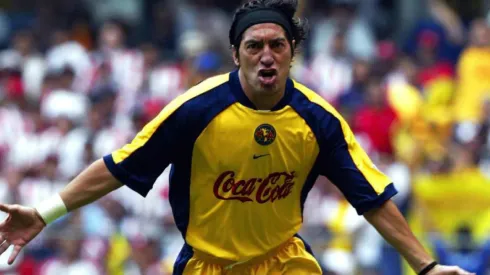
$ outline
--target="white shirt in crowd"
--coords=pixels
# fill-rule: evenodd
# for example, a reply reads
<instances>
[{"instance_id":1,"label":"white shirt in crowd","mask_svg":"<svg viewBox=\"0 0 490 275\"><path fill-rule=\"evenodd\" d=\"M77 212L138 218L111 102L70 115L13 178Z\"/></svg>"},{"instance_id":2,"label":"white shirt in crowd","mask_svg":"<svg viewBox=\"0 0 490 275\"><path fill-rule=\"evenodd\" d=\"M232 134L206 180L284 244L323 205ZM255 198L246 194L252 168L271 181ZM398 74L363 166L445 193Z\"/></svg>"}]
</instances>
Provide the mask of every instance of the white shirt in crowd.
<instances>
[{"instance_id":1,"label":"white shirt in crowd","mask_svg":"<svg viewBox=\"0 0 490 275\"><path fill-rule=\"evenodd\" d=\"M40 275L57 275L61 274L66 275L86 275L88 274L93 275L97 275L102 274L97 268L94 264L89 261L85 260L79 260L72 263L65 263L58 259L53 259L44 264L40 271Z\"/></svg>"},{"instance_id":2,"label":"white shirt in crowd","mask_svg":"<svg viewBox=\"0 0 490 275\"><path fill-rule=\"evenodd\" d=\"M306 80L310 87L323 97L326 101L332 101L336 99L347 89L352 85L352 65L351 61L345 58L339 58L331 56L327 54L318 54L313 60L310 67L309 76Z\"/></svg>"}]
</instances>

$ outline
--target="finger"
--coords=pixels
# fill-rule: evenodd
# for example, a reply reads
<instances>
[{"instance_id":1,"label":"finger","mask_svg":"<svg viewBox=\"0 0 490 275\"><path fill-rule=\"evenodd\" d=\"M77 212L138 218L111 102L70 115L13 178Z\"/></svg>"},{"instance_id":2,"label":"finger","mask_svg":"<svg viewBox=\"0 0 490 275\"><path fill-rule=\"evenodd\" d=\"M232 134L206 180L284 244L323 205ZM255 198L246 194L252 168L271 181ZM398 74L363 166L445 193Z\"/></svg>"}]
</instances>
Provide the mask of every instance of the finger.
<instances>
[{"instance_id":1,"label":"finger","mask_svg":"<svg viewBox=\"0 0 490 275\"><path fill-rule=\"evenodd\" d=\"M11 217L11 214L8 214L8 215L4 220L0 222L0 229L4 227L7 223Z\"/></svg>"},{"instance_id":2,"label":"finger","mask_svg":"<svg viewBox=\"0 0 490 275\"><path fill-rule=\"evenodd\" d=\"M10 213L11 211L11 206L10 206L6 204L0 204L0 211L7 212L5 213Z\"/></svg>"},{"instance_id":3,"label":"finger","mask_svg":"<svg viewBox=\"0 0 490 275\"><path fill-rule=\"evenodd\" d=\"M22 249L22 246L18 245L15 245L13 250L8 260L8 263L9 265L13 264L13 263Z\"/></svg>"},{"instance_id":4,"label":"finger","mask_svg":"<svg viewBox=\"0 0 490 275\"><path fill-rule=\"evenodd\" d=\"M1 255L8 249L10 245L9 241L4 241L0 246L0 255Z\"/></svg>"},{"instance_id":5,"label":"finger","mask_svg":"<svg viewBox=\"0 0 490 275\"><path fill-rule=\"evenodd\" d=\"M475 273L471 273L464 270L458 267L457 270L457 274L460 275L476 275Z\"/></svg>"}]
</instances>

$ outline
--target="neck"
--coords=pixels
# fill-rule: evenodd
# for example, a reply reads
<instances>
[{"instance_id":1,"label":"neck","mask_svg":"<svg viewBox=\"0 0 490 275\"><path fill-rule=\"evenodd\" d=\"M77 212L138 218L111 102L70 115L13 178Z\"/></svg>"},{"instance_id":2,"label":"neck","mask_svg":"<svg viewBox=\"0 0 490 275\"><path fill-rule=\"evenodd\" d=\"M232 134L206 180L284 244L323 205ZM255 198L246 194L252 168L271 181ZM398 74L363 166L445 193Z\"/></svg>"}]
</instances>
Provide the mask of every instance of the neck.
<instances>
[{"instance_id":1,"label":"neck","mask_svg":"<svg viewBox=\"0 0 490 275\"><path fill-rule=\"evenodd\" d=\"M258 110L269 110L276 106L285 94L286 85L286 81L278 85L277 90L272 92L266 93L254 90L247 82L241 70L239 70L239 80L243 90L248 99L251 101Z\"/></svg>"}]
</instances>

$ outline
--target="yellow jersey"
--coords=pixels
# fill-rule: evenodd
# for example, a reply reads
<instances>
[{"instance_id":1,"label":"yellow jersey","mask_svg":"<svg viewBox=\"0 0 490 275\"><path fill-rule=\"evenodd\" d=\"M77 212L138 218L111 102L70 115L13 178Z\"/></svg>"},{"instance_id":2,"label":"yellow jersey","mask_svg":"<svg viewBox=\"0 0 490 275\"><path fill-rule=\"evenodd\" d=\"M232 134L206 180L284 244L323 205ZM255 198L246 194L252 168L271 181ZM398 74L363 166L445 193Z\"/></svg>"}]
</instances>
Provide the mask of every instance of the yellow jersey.
<instances>
[{"instance_id":1,"label":"yellow jersey","mask_svg":"<svg viewBox=\"0 0 490 275\"><path fill-rule=\"evenodd\" d=\"M476 123L482 119L484 102L490 100L490 78L488 77L490 74L490 49L486 48L468 47L462 54L458 63L458 87L453 101L454 105L455 120L458 122L468 121Z\"/></svg>"},{"instance_id":2,"label":"yellow jersey","mask_svg":"<svg viewBox=\"0 0 490 275\"><path fill-rule=\"evenodd\" d=\"M344 119L321 97L300 83L288 78L284 96L275 107L267 111L257 110L242 90L237 70L207 79L177 98L164 108L161 113L142 129L130 144L104 157L105 164L117 179L135 191L144 196L150 191L154 182L167 166L171 164L169 198L176 224L186 242L174 268L180 271L195 250L223 259L240 262L259 256L289 240L301 229L303 204L318 175L325 175L340 189L359 214L379 206L396 194L396 190L388 177L378 170L361 148Z\"/></svg>"}]
</instances>

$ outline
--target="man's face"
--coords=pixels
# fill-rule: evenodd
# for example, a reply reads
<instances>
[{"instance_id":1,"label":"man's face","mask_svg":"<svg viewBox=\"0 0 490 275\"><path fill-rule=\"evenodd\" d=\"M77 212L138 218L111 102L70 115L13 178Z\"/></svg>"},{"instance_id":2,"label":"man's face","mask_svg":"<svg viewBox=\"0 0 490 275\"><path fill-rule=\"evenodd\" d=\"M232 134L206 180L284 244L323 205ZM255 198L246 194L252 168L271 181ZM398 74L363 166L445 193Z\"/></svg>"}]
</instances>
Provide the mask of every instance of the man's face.
<instances>
[{"instance_id":1,"label":"man's face","mask_svg":"<svg viewBox=\"0 0 490 275\"><path fill-rule=\"evenodd\" d=\"M264 23L255 25L247 29L243 34L243 38L239 47L239 57L234 49L234 60L236 65L240 67L241 73L247 84L254 92L269 93L274 93L279 92L284 86L289 73L292 56L291 46L286 38L284 29L279 25L271 23Z\"/></svg>"},{"instance_id":2,"label":"man's face","mask_svg":"<svg viewBox=\"0 0 490 275\"><path fill-rule=\"evenodd\" d=\"M472 39L472 43L476 46L488 46L490 43L490 30L489 28L485 22L476 22L472 27L471 31Z\"/></svg>"},{"instance_id":3,"label":"man's face","mask_svg":"<svg viewBox=\"0 0 490 275\"><path fill-rule=\"evenodd\" d=\"M32 36L28 33L18 33L14 38L13 42L14 46L13 47L19 51L22 55L26 55L30 53L33 47L33 43Z\"/></svg>"},{"instance_id":4,"label":"man's face","mask_svg":"<svg viewBox=\"0 0 490 275\"><path fill-rule=\"evenodd\" d=\"M118 25L110 23L106 23L102 28L102 30L100 36L100 40L103 47L106 47L111 49L115 49L121 47L124 42L124 36L123 31Z\"/></svg>"}]
</instances>

